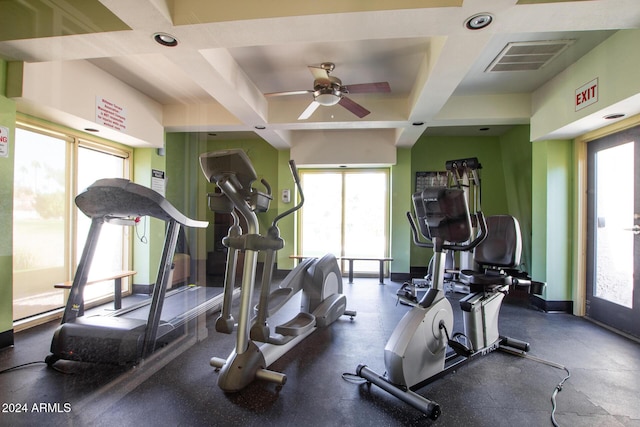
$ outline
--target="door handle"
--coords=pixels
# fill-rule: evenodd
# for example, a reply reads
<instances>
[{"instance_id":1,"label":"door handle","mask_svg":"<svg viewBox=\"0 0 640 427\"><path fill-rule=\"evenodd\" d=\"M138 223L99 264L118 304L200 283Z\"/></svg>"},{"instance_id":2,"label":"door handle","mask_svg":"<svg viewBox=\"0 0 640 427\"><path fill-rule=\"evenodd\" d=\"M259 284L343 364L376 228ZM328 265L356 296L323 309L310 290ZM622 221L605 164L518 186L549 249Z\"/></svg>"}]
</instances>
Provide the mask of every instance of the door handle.
<instances>
[{"instance_id":1,"label":"door handle","mask_svg":"<svg viewBox=\"0 0 640 427\"><path fill-rule=\"evenodd\" d=\"M627 231L631 231L635 234L634 235L640 234L640 225L635 225L631 228L626 228L623 230Z\"/></svg>"}]
</instances>

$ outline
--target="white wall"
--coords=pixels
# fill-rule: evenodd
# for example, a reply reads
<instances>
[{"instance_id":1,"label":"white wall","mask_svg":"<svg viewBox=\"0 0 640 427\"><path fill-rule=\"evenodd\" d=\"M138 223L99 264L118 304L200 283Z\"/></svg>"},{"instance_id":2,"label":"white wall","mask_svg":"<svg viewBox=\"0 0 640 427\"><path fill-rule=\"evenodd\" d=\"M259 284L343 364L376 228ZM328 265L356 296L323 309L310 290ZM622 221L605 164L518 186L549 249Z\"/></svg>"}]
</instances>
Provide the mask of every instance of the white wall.
<instances>
[{"instance_id":1,"label":"white wall","mask_svg":"<svg viewBox=\"0 0 640 427\"><path fill-rule=\"evenodd\" d=\"M95 66L89 62L82 60L72 61L25 63L10 68L9 76L8 95L16 101L20 112L32 115L77 129L94 128L99 129L98 136L136 147L162 147L164 143L163 112L160 104ZM96 97L102 97L124 109L122 114L126 117L126 130L120 131L96 123Z\"/></svg>"},{"instance_id":2,"label":"white wall","mask_svg":"<svg viewBox=\"0 0 640 427\"><path fill-rule=\"evenodd\" d=\"M371 129L369 130L336 130L292 132L291 158L295 160L297 166L309 166L318 167L342 165L367 167L392 165L396 163L396 148L393 142L395 129Z\"/></svg>"}]
</instances>

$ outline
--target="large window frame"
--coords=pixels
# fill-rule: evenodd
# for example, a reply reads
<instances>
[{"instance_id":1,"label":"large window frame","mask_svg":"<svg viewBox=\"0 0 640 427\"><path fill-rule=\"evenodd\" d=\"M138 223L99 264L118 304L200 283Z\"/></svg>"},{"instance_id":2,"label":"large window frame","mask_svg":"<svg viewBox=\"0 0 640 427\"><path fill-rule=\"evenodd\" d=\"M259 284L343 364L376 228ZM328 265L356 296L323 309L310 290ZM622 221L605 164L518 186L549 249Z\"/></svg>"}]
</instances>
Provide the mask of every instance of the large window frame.
<instances>
[{"instance_id":1,"label":"large window frame","mask_svg":"<svg viewBox=\"0 0 640 427\"><path fill-rule=\"evenodd\" d=\"M384 199L383 216L382 220L384 247L381 252L370 256L375 257L390 257L390 194L391 174L389 168L379 167L381 168L303 168L299 171L303 187L305 189L305 177L312 175L332 174L341 176L341 185L340 220L341 224L340 237L340 250L331 251L338 257L351 256L363 256L359 253L346 253L347 241L346 236L348 224L346 209L348 205L346 186L346 176L373 173L384 175L384 187L382 197ZM303 226L305 211L305 206L310 207L306 202L302 209L298 212L297 229L298 240L297 245L302 255L319 256L312 248L305 247ZM367 261L355 261L353 265L355 277L379 277L379 264ZM343 259L340 263L344 275L348 274L349 263ZM384 269L384 274L389 275L389 265L385 262ZM368 188L367 191L381 191L374 188ZM308 200L309 189L305 193L305 199Z\"/></svg>"},{"instance_id":2,"label":"large window frame","mask_svg":"<svg viewBox=\"0 0 640 427\"><path fill-rule=\"evenodd\" d=\"M91 150L103 154L115 156L122 159L122 177L127 179L131 178L133 165L133 149L129 147L53 124L43 123L36 119L20 115L15 128L55 138L65 142L65 180L64 236L64 247L59 250L64 253L64 269L65 281L72 281L83 249L83 242L86 236L80 236L78 230L78 223L80 212L75 205L74 200L77 194L83 190L78 183L79 169L79 151L85 149ZM14 330L25 329L60 317L69 291L65 290L61 306L38 314L33 314L21 319L16 319L14 313ZM133 239L131 233L125 232L122 245L122 270L128 270L132 269L132 258ZM113 300L113 290L110 294L87 301L87 307L103 304ZM133 284L124 280L123 295L130 294ZM86 188L86 183L81 186ZM54 283L51 284L52 291Z\"/></svg>"}]
</instances>

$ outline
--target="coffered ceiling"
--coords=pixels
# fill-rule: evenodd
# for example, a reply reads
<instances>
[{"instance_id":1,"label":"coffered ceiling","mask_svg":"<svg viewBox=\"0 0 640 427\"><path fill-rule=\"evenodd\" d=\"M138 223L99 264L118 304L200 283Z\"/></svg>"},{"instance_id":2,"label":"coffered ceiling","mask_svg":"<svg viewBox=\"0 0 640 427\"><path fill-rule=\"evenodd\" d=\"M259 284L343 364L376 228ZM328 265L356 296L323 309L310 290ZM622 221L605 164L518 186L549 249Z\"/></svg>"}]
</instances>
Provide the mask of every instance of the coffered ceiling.
<instances>
[{"instance_id":1,"label":"coffered ceiling","mask_svg":"<svg viewBox=\"0 0 640 427\"><path fill-rule=\"evenodd\" d=\"M197 125L186 119L167 119L166 130L214 133L219 137L252 133L278 148L289 148L293 133L323 130L394 129L396 147L411 146L421 134L498 134L514 124L529 123L530 94L619 29L640 28L640 2L636 0L416 0L366 1L325 0L321 3L297 0L218 2L199 0L0 0L0 58L33 62L66 61L88 61L161 104L166 111L207 108L224 113L211 115ZM347 97L371 112L361 119L341 104L318 107L308 119L297 119L313 100L314 78L308 66L318 67L326 61L336 65L330 75L339 78L344 86L375 82L389 82L389 93L346 93ZM568 45L541 68L533 70L488 72L489 67L511 42L537 46L563 39ZM467 96L486 100L497 113L490 116L481 108L463 112ZM492 21L487 27L475 30L465 27L466 20L477 14L490 14ZM179 41L176 47L160 46L152 36L159 32L170 34ZM272 92L302 91L298 95L264 96ZM512 61L526 62L530 59L516 56Z\"/></svg>"}]
</instances>

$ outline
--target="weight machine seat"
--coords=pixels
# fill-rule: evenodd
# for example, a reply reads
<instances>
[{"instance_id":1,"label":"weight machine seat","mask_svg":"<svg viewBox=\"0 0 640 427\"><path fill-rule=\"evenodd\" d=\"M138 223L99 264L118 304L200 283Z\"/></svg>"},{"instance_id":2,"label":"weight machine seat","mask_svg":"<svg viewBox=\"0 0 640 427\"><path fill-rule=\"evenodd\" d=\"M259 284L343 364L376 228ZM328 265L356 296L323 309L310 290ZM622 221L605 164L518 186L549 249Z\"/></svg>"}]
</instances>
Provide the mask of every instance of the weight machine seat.
<instances>
[{"instance_id":1,"label":"weight machine seat","mask_svg":"<svg viewBox=\"0 0 640 427\"><path fill-rule=\"evenodd\" d=\"M479 290L485 290L489 287L512 284L512 277L502 269L513 269L519 267L522 248L520 229L517 219L509 215L497 215L486 218L487 228L487 238L475 248L474 260L480 267L480 271L462 270L459 276L461 282L470 286L472 292Z\"/></svg>"}]
</instances>

